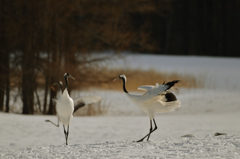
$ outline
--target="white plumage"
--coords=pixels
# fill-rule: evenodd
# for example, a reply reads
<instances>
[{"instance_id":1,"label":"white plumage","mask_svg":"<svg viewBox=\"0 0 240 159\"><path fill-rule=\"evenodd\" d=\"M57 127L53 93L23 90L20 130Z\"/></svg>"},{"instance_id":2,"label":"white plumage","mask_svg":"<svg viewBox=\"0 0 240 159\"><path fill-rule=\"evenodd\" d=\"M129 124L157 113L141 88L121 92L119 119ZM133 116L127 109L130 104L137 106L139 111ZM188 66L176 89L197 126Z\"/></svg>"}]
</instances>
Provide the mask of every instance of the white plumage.
<instances>
[{"instance_id":1,"label":"white plumage","mask_svg":"<svg viewBox=\"0 0 240 159\"><path fill-rule=\"evenodd\" d=\"M162 85L156 84L155 86L151 85L146 85L138 87L139 90L143 90L147 91L144 94L140 95L136 95L128 93L126 89L126 83L127 79L125 75L123 74L114 80L118 79L122 79L123 83L123 89L124 91L131 101L143 111L147 113L150 119L150 131L148 134L138 141L139 142L143 141L148 136L147 141L148 141L151 134L151 133L157 129L157 126L154 117L155 113L157 113L170 112L179 107L180 107L181 103L175 96L172 92L168 91L174 84L179 82L179 80L171 81L173 82L163 83ZM154 123L155 127L153 130L152 127L152 120Z\"/></svg>"},{"instance_id":2,"label":"white plumage","mask_svg":"<svg viewBox=\"0 0 240 159\"><path fill-rule=\"evenodd\" d=\"M85 106L86 105L97 103L101 101L102 99L103 98L99 96L95 96L91 95L92 96L85 96L78 98L73 99L74 105L74 111L73 113L77 111L80 108ZM61 98L62 94L62 87L63 85L61 81L56 82L58 83L54 83L51 87L55 92L55 88L52 86L59 85L60 89L60 90L57 96L59 96L55 99L52 99L54 102L56 106L56 103L57 99L59 99ZM59 124L57 125L51 121L50 120L46 120L46 122L50 122L56 126L57 126L58 128ZM58 117L58 112L57 115Z\"/></svg>"},{"instance_id":3,"label":"white plumage","mask_svg":"<svg viewBox=\"0 0 240 159\"><path fill-rule=\"evenodd\" d=\"M56 107L56 111L57 115L58 123L57 125L52 122L53 121L47 120L46 121L46 122L50 122L56 126L58 127L59 126L59 122L61 122L63 125L64 132L66 141L66 145L68 145L68 138L69 130L69 126L73 117L74 105L73 99L69 96L68 91L68 78L70 78L74 79L69 73L65 73L64 75L66 86L66 87L62 94L61 92L62 88L62 82L58 82L58 83L60 87L60 91L58 97L58 99L52 99L55 101ZM67 131L66 132L65 127L67 127Z\"/></svg>"},{"instance_id":4,"label":"white plumage","mask_svg":"<svg viewBox=\"0 0 240 159\"><path fill-rule=\"evenodd\" d=\"M175 98L176 99L173 93L168 90L169 89L172 87L166 84L159 85L158 82L155 86L149 85L141 86L137 88L140 90L146 90L146 91L143 95L139 96L139 100L138 104L140 104L142 108L142 110L149 114L150 119L153 119L155 113L161 113L174 111L174 109L178 108L181 104L179 100L175 100ZM170 97L169 98L173 98L174 100L173 100L171 99L170 102L166 95L167 93ZM179 81L174 81L177 82Z\"/></svg>"},{"instance_id":5,"label":"white plumage","mask_svg":"<svg viewBox=\"0 0 240 159\"><path fill-rule=\"evenodd\" d=\"M65 126L71 125L70 124L70 123L73 117L74 105L73 99L69 96L67 89L68 88L66 88L63 93L61 97L61 98L56 100L56 110L59 117L60 122Z\"/></svg>"},{"instance_id":6,"label":"white plumage","mask_svg":"<svg viewBox=\"0 0 240 159\"><path fill-rule=\"evenodd\" d=\"M68 143L68 138L69 130L69 126L73 117L73 113L79 109L80 108L86 105L99 102L102 100L102 97L96 96L87 96L75 99L74 100L69 96L67 88L68 88L68 78L70 78L74 79L69 73L65 73L64 78L65 76L66 87L62 94L62 82L60 81L51 85L52 89L55 90L52 86L57 85L59 85L60 89L59 93L58 94L58 98L53 100L56 106L56 112L58 125L49 120L44 120L47 122L49 122L58 127L59 127L59 122L61 122L63 124L64 132L66 140L66 146ZM66 132L65 127L67 127L67 131Z\"/></svg>"}]
</instances>

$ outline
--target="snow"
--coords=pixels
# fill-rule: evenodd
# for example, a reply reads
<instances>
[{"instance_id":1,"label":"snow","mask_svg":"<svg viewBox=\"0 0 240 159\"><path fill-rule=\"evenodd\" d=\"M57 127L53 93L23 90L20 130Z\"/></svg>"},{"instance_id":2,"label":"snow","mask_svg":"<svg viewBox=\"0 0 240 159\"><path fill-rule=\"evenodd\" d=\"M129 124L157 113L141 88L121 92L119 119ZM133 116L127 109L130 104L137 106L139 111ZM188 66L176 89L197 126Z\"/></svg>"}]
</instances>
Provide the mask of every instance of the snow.
<instances>
[{"instance_id":1,"label":"snow","mask_svg":"<svg viewBox=\"0 0 240 159\"><path fill-rule=\"evenodd\" d=\"M69 146L65 146L64 135L61 125L60 129L48 123L43 122L46 119L57 119L52 116L28 116L9 114L0 114L0 121L5 121L3 126L1 122L0 147L0 158L218 158L239 158L240 154L239 115L236 113L231 115L231 120L229 114L215 115L180 115L176 112L170 115L156 116L156 121L158 125L158 130L152 134L149 142L137 143L132 141L139 139L145 135L149 128L149 122L147 117L143 116L132 116L116 117L112 116L102 117L75 117L70 127L69 142ZM180 138L186 134L194 134L196 138ZM213 136L217 132L227 133L227 136Z\"/></svg>"},{"instance_id":2,"label":"snow","mask_svg":"<svg viewBox=\"0 0 240 159\"><path fill-rule=\"evenodd\" d=\"M62 145L59 146L41 147L37 149L31 147L21 150L21 152L13 152L7 151L7 155L3 157L7 157L32 158L91 158L95 159L108 158L122 159L123 158L144 158L148 159L155 158L204 158L238 158L237 153L233 151L231 151L232 147L239 146L239 142L240 138L235 138L235 142L230 139L233 137L227 137L213 138L208 136L202 139L192 139L180 138L177 142L171 139L154 142L143 143L125 142L108 141L100 143L87 144L71 145L67 147Z\"/></svg>"},{"instance_id":3,"label":"snow","mask_svg":"<svg viewBox=\"0 0 240 159\"><path fill-rule=\"evenodd\" d=\"M30 115L10 114L0 113L0 158L97 158L114 158L118 159L127 158L188 158L240 158L240 93L239 89L240 85L240 76L239 72L240 64L240 59L236 58L189 57L181 56L132 55L126 57L126 62L120 60L115 64L119 67L127 68L126 64L129 63L128 67L132 68L153 69L162 71L175 72L182 74L192 74L205 82L204 88L198 89L187 89L181 88L176 95L183 105L174 112L163 114L158 114L156 117L158 128L151 136L149 142L144 142L140 143L134 142L148 133L149 129L149 118L128 100L124 93L106 90L86 90L75 94L79 96L89 95L89 92L94 92L92 95L102 96L105 103L112 105L109 109L109 114L104 116L86 117L74 116L70 126L69 139L69 145L66 147L62 125L58 128L49 123L44 122L47 119L57 122L56 116ZM215 132L226 133L228 135L214 136Z\"/></svg>"}]
</instances>

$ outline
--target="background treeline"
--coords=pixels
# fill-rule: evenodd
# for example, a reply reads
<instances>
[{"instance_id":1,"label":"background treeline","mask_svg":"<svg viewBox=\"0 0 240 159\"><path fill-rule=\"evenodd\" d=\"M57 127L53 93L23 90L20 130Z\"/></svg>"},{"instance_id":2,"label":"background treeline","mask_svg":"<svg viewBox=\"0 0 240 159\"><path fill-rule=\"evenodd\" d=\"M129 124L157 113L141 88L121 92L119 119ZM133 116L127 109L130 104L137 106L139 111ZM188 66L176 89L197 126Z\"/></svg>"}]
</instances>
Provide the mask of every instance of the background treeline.
<instances>
[{"instance_id":1,"label":"background treeline","mask_svg":"<svg viewBox=\"0 0 240 159\"><path fill-rule=\"evenodd\" d=\"M108 81L99 77L98 63L110 58L108 57L90 57L92 52L96 52L108 50L167 54L190 55L233 56L240 56L238 44L240 41L240 34L239 30L240 26L240 1L236 0L133 0L40 0L34 1L30 0L0 0L0 110L9 112L10 90L16 89L21 97L23 105L22 114L32 114L37 111L46 114L54 114L54 108L51 98L55 96L55 92L51 91L49 86L60 79L66 71L79 77L78 85L83 85L85 81L92 82L104 82ZM41 101L38 94L38 88L44 89L44 99Z\"/></svg>"}]
</instances>

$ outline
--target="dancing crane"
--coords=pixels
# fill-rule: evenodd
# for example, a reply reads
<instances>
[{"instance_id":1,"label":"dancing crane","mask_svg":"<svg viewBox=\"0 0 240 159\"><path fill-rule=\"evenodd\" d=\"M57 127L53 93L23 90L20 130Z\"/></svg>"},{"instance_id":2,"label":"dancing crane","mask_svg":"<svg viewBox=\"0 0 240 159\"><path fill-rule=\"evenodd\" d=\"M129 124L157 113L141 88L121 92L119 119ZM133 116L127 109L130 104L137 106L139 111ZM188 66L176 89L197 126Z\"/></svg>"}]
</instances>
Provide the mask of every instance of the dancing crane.
<instances>
[{"instance_id":1,"label":"dancing crane","mask_svg":"<svg viewBox=\"0 0 240 159\"><path fill-rule=\"evenodd\" d=\"M175 80L170 82L165 83L165 81L162 85L156 84L155 86L151 85L146 85L138 87L139 90L143 90L147 91L145 93L141 95L137 95L131 94L127 91L126 86L127 79L125 75L123 74L122 74L117 78L113 80L121 79L123 82L123 90L132 102L137 106L143 111L147 113L150 119L150 129L149 133L139 140L136 142L142 142L147 136L147 142L149 139L151 134L157 129L157 125L155 119L155 113L171 112L172 111L177 108L180 107L181 103L172 92L168 90L180 81L179 80ZM154 123L154 130L152 127L152 120Z\"/></svg>"},{"instance_id":2,"label":"dancing crane","mask_svg":"<svg viewBox=\"0 0 240 159\"><path fill-rule=\"evenodd\" d=\"M69 74L70 73L65 73L64 75L66 86L66 87L62 94L60 93L60 98L56 99L55 98L56 105L56 109L58 120L58 127L59 125L59 120L63 125L63 127L66 141L66 145L68 145L68 144L69 126L73 117L74 105L73 99L69 96L68 89L68 78L71 78L75 80L76 79ZM65 128L65 127L67 127L67 132ZM61 83L60 86L61 88Z\"/></svg>"},{"instance_id":3,"label":"dancing crane","mask_svg":"<svg viewBox=\"0 0 240 159\"><path fill-rule=\"evenodd\" d=\"M84 96L79 98L73 99L74 103L74 109L73 114L80 108L81 108L87 105L97 103L101 101L102 99L103 98L99 96L95 96L91 95L93 96ZM58 93L58 97L57 99L53 99L55 106L56 104L56 100L61 98L62 94L62 83L63 82L59 81L57 82L53 84L52 84L51 88L55 91L55 88L52 86L59 85L60 89L60 91ZM58 124L56 124L50 120L45 120L45 122L49 122L56 126L57 127L59 127L59 118L58 112L56 112L57 118L57 122Z\"/></svg>"}]
</instances>

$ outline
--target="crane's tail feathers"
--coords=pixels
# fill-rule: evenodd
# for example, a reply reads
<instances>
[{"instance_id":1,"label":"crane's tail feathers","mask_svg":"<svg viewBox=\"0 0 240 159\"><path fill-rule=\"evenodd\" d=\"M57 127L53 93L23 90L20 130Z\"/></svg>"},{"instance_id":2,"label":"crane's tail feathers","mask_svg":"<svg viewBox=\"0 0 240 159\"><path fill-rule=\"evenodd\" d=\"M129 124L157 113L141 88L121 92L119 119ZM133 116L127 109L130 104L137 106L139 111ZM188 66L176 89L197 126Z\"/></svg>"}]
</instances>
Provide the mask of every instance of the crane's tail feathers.
<instances>
[{"instance_id":1,"label":"crane's tail feathers","mask_svg":"<svg viewBox=\"0 0 240 159\"><path fill-rule=\"evenodd\" d=\"M180 82L180 80L173 80L175 81L167 82L168 83L164 84L168 86L168 90L169 89L175 85L175 84Z\"/></svg>"}]
</instances>

